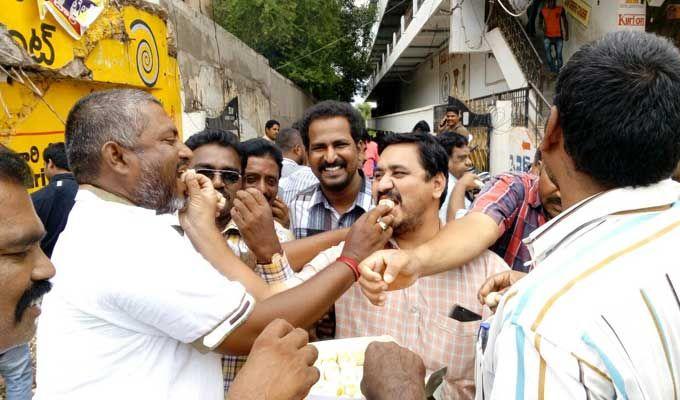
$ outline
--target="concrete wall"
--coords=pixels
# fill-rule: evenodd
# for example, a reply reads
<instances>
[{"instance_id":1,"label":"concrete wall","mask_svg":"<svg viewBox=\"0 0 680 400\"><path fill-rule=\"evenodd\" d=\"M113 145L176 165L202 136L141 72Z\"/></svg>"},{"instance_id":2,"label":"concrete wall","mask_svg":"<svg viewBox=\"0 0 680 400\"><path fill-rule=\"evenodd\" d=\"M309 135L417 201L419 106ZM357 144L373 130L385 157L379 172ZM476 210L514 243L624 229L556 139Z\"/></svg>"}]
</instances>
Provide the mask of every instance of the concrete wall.
<instances>
[{"instance_id":1,"label":"concrete wall","mask_svg":"<svg viewBox=\"0 0 680 400\"><path fill-rule=\"evenodd\" d=\"M204 113L207 118L216 118L223 112L226 106L234 97L238 95L241 133L242 140L264 135L264 123L271 118L279 120L286 126L301 116L305 108L314 103L313 99L290 81L271 69L267 60L230 33L220 27L198 9L191 7L180 0L161 0L161 4L168 9L169 20L174 29L183 95L183 106L184 118L189 121L182 126L189 130L184 133L187 137L202 128L200 121L195 121Z\"/></svg>"},{"instance_id":2,"label":"concrete wall","mask_svg":"<svg viewBox=\"0 0 680 400\"><path fill-rule=\"evenodd\" d=\"M472 76L470 80L470 98L475 98L482 97L509 90L508 86L500 69L498 63L492 53L476 53L470 55L470 69Z\"/></svg>"},{"instance_id":3,"label":"concrete wall","mask_svg":"<svg viewBox=\"0 0 680 400\"><path fill-rule=\"evenodd\" d=\"M438 67L431 57L420 64L416 70L410 75L406 74L405 79L409 83L403 82L400 89L401 93L401 99L400 110L408 110L418 108L438 103L437 89L438 73Z\"/></svg>"},{"instance_id":4,"label":"concrete wall","mask_svg":"<svg viewBox=\"0 0 680 400\"><path fill-rule=\"evenodd\" d=\"M415 124L421 120L427 121L431 128L435 125L433 124L434 112L434 106L428 106L397 113L387 115L371 119L368 124L369 128L386 131L399 132L404 132L409 131L413 128Z\"/></svg>"}]
</instances>

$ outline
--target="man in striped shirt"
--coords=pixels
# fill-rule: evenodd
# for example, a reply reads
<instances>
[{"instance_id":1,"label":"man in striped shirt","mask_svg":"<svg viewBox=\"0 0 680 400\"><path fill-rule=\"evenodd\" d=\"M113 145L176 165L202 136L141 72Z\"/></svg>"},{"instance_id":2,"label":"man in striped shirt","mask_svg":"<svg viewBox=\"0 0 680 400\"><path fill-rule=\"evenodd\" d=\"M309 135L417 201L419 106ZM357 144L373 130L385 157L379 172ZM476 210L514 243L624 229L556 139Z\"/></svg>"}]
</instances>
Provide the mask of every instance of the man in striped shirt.
<instances>
[{"instance_id":1,"label":"man in striped shirt","mask_svg":"<svg viewBox=\"0 0 680 400\"><path fill-rule=\"evenodd\" d=\"M491 251L487 251L462 267L425 278L406 290L387 294L382 307L373 306L362 294L360 285L354 285L336 302L337 336L341 338L368 336L391 335L399 343L414 351L424 359L425 366L430 373L447 366L441 399L472 399L474 395L474 343L480 320L456 320L450 313L459 305L481 316L491 312L476 300L477 288L490 276L508 269L505 263ZM373 193L375 200L391 199L395 205L390 214L394 216L394 232L388 248L412 248L426 241L438 233L441 225L437 214L446 193L448 156L433 136L427 133L386 135L375 174ZM290 280L292 286L313 276L339 257L344 248L342 244L325 251L311 261L295 278Z\"/></svg>"},{"instance_id":2,"label":"man in striped shirt","mask_svg":"<svg viewBox=\"0 0 680 400\"><path fill-rule=\"evenodd\" d=\"M560 188L566 211L531 234L527 242L535 269L507 290L490 325L487 339L484 328L478 346L477 399L539 399L548 398L591 399L675 399L680 394L680 305L676 247L680 236L680 186L669 179L680 158L680 52L668 40L643 32L622 31L609 34L575 53L559 74L554 103L541 147L545 164ZM395 288L414 279L403 259L398 267L388 266L383 278ZM504 274L491 280L480 294L507 289L504 284L513 281ZM426 260L435 269L446 260L448 251ZM376 270L384 268L384 254L379 260L369 258L366 264ZM442 244L442 235L427 246Z\"/></svg>"}]
</instances>

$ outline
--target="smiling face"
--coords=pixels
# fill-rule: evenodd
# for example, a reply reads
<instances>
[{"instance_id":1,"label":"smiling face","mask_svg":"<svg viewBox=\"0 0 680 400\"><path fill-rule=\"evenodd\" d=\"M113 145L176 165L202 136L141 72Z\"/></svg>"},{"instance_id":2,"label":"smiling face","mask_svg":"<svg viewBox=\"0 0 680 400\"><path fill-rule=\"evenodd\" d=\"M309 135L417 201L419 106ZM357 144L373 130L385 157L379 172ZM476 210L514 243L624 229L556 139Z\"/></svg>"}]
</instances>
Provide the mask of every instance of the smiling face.
<instances>
[{"instance_id":1,"label":"smiling face","mask_svg":"<svg viewBox=\"0 0 680 400\"><path fill-rule=\"evenodd\" d=\"M219 226L226 226L230 219L230 212L236 192L241 188L241 163L240 156L234 148L230 147L226 147L216 143L210 143L197 147L193 152L193 157L190 167L202 174L201 170L206 170L204 174L210 178L216 190L224 196L226 201L226 205L222 210L217 222ZM229 171L227 172L215 172L218 170Z\"/></svg>"},{"instance_id":2,"label":"smiling face","mask_svg":"<svg viewBox=\"0 0 680 400\"><path fill-rule=\"evenodd\" d=\"M159 104L149 103L142 106L147 122L146 127L137 140L137 145L133 151L136 155L136 162L131 165L131 177L133 181L131 195L135 204L142 207L156 210L159 213L170 213L178 210L183 207L185 200L184 196L185 186L179 177L188 168L192 155L191 150L179 140L177 130L173 122Z\"/></svg>"},{"instance_id":3,"label":"smiling face","mask_svg":"<svg viewBox=\"0 0 680 400\"><path fill-rule=\"evenodd\" d=\"M453 126L457 125L460 120L460 119L459 115L455 112L451 111L447 111L445 115L446 117L446 125L450 127L455 127Z\"/></svg>"},{"instance_id":4,"label":"smiling face","mask_svg":"<svg viewBox=\"0 0 680 400\"><path fill-rule=\"evenodd\" d=\"M309 127L309 161L312 169L324 189L335 192L343 191L358 174L357 170L359 166L358 145L353 139L351 134L350 125L347 119L343 117L332 117L313 120Z\"/></svg>"},{"instance_id":5,"label":"smiling face","mask_svg":"<svg viewBox=\"0 0 680 400\"><path fill-rule=\"evenodd\" d=\"M36 319L40 313L40 308L37 304L50 287L46 280L54 276L55 271L52 264L39 247L40 241L44 235L45 231L33 208L30 198L25 189L17 184L0 181L0 253L0 353L11 347L25 343L34 335L36 328Z\"/></svg>"},{"instance_id":6,"label":"smiling face","mask_svg":"<svg viewBox=\"0 0 680 400\"><path fill-rule=\"evenodd\" d=\"M446 179L441 173L432 178L428 178L427 172L423 167L420 161L418 146L413 143L404 143L387 146L381 154L374 174L373 193L374 200L390 199L396 204L391 213L394 217L393 225L395 238L405 233L414 231L423 224L424 216L429 212L436 217L439 207L439 199L443 194Z\"/></svg>"},{"instance_id":7,"label":"smiling face","mask_svg":"<svg viewBox=\"0 0 680 400\"><path fill-rule=\"evenodd\" d=\"M275 201L278 191L278 185L280 173L279 167L274 159L269 156L249 156L247 162L244 172L243 189L252 188L258 189L264 196L271 205Z\"/></svg>"}]
</instances>

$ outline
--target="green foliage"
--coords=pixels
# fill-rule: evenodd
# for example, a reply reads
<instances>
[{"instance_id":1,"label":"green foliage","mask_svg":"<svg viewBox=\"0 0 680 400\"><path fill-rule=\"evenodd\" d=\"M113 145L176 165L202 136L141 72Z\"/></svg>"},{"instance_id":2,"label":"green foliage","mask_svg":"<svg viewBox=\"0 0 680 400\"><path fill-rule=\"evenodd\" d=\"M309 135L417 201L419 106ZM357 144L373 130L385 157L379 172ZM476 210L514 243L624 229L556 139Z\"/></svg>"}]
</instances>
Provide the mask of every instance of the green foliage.
<instances>
[{"instance_id":1,"label":"green foliage","mask_svg":"<svg viewBox=\"0 0 680 400\"><path fill-rule=\"evenodd\" d=\"M367 61L370 48L370 30L376 14L376 4L356 6L353 0L214 0L215 20L226 29L269 60L271 66L319 99L333 99L350 101L370 74L371 70Z\"/></svg>"},{"instance_id":2,"label":"green foliage","mask_svg":"<svg viewBox=\"0 0 680 400\"><path fill-rule=\"evenodd\" d=\"M365 121L367 121L372 118L371 117L371 104L365 102L363 103L357 104L356 108L358 109Z\"/></svg>"}]
</instances>

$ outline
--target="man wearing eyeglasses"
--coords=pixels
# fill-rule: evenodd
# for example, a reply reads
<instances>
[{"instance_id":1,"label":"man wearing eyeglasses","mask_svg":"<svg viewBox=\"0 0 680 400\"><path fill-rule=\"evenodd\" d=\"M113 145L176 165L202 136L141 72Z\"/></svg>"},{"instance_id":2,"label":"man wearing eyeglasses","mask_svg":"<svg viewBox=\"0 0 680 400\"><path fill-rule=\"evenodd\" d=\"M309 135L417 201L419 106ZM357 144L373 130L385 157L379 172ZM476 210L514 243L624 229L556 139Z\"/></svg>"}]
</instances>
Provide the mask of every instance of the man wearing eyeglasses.
<instances>
[{"instance_id":1,"label":"man wearing eyeglasses","mask_svg":"<svg viewBox=\"0 0 680 400\"><path fill-rule=\"evenodd\" d=\"M225 197L226 205L215 221L231 250L269 285L280 284L293 277L293 269L298 270L320 252L343 241L348 230L338 230L295 241L292 233L275 220L278 183L281 171L282 155L278 148L263 139L253 139L242 143L231 133L218 130L206 130L193 135L184 143L194 152L190 167L211 180L215 189ZM225 391L229 388L248 358L244 356L224 355L223 368Z\"/></svg>"}]
</instances>

